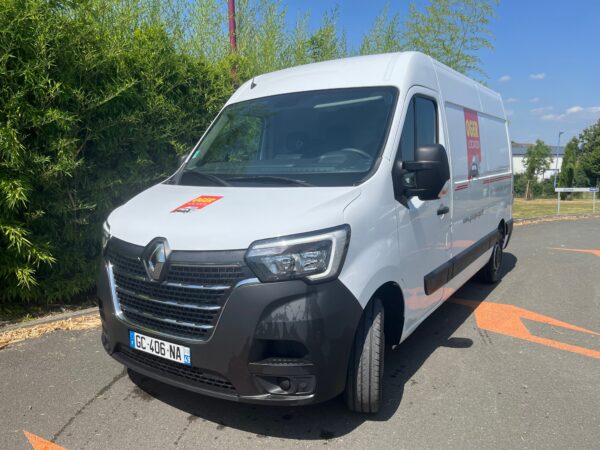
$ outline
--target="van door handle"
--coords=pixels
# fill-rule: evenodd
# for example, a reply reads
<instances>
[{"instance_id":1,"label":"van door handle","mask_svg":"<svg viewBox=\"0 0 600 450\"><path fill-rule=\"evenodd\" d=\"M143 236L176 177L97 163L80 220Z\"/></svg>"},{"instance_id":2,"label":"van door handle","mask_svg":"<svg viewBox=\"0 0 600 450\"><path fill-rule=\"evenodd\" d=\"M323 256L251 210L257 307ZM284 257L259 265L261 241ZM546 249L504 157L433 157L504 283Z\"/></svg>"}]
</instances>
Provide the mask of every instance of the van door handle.
<instances>
[{"instance_id":1,"label":"van door handle","mask_svg":"<svg viewBox=\"0 0 600 450\"><path fill-rule=\"evenodd\" d=\"M443 215L449 213L449 207L445 206L443 205L444 204L440 205L437 211L437 215Z\"/></svg>"}]
</instances>

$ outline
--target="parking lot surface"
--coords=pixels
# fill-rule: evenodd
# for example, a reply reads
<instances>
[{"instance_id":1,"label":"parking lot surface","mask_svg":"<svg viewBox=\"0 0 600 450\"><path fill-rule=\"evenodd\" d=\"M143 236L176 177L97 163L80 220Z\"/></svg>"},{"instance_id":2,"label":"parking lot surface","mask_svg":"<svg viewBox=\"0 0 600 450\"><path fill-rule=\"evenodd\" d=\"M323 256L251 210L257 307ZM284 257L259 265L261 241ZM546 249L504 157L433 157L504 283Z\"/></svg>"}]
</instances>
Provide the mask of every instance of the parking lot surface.
<instances>
[{"instance_id":1,"label":"parking lot surface","mask_svg":"<svg viewBox=\"0 0 600 450\"><path fill-rule=\"evenodd\" d=\"M471 281L427 319L411 337L395 349L386 352L384 405L380 414L372 417L347 412L340 398L322 404L299 408L255 406L218 400L183 391L128 372L106 355L101 345L99 329L80 332L57 332L9 346L0 352L0 449L32 449L25 430L36 447L42 448L35 435L68 449L239 448L331 447L340 448L600 448L600 219L536 224L517 228L505 256L505 277L499 284L490 287Z\"/></svg>"}]
</instances>

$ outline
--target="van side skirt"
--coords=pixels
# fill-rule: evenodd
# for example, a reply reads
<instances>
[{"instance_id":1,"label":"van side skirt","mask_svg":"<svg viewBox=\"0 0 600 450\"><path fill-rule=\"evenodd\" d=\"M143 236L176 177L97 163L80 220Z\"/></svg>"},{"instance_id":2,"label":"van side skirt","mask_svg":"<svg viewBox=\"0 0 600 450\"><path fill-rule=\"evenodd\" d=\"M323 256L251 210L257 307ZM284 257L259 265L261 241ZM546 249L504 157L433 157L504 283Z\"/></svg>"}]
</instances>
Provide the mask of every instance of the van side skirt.
<instances>
[{"instance_id":1,"label":"van side skirt","mask_svg":"<svg viewBox=\"0 0 600 450\"><path fill-rule=\"evenodd\" d=\"M424 277L424 285L425 293L429 295L435 292L459 274L488 250L493 247L499 238L499 230L494 230L472 245L437 268L432 271Z\"/></svg>"}]
</instances>

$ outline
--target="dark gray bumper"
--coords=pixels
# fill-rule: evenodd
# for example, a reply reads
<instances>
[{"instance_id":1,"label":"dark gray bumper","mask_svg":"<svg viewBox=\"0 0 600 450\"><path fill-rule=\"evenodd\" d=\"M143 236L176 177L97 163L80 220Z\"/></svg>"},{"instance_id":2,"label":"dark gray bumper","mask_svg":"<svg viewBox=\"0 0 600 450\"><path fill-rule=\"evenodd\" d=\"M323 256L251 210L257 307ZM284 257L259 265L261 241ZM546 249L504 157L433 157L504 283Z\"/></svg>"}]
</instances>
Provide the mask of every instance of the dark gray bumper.
<instances>
[{"instance_id":1,"label":"dark gray bumper","mask_svg":"<svg viewBox=\"0 0 600 450\"><path fill-rule=\"evenodd\" d=\"M324 401L341 393L345 385L348 360L356 329L363 310L356 299L339 280L313 285L298 281L271 283L243 283L234 288L227 299L213 334L208 340L193 342L172 337L165 339L191 348L192 368L175 363L166 362L129 349L129 329L153 336L151 332L127 324L116 317L108 277L107 268L103 266L99 277L98 292L103 328L103 345L110 355L135 371L169 384L204 394L232 400L261 403L303 404ZM287 379L290 383L290 389L283 391L280 384ZM165 340L164 335L155 337Z\"/></svg>"}]
</instances>

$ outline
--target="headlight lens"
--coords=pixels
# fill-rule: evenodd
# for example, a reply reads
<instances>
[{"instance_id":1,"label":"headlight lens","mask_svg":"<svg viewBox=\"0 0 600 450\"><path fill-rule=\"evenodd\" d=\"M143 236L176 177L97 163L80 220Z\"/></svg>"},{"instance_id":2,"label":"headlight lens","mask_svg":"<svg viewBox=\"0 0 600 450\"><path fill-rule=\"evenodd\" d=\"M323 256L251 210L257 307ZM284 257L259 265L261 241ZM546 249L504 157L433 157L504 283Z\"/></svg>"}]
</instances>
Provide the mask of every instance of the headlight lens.
<instances>
[{"instance_id":1,"label":"headlight lens","mask_svg":"<svg viewBox=\"0 0 600 450\"><path fill-rule=\"evenodd\" d=\"M109 226L107 221L106 220L103 224L102 231L102 252L104 252L107 246L108 241L110 238L110 226Z\"/></svg>"},{"instance_id":2,"label":"headlight lens","mask_svg":"<svg viewBox=\"0 0 600 450\"><path fill-rule=\"evenodd\" d=\"M250 268L262 282L269 282L296 279L305 279L310 282L325 281L336 277L341 269L350 238L350 228L347 224L342 226L310 233L258 241L252 244L246 254L245 259Z\"/></svg>"}]
</instances>

